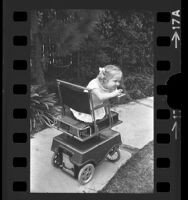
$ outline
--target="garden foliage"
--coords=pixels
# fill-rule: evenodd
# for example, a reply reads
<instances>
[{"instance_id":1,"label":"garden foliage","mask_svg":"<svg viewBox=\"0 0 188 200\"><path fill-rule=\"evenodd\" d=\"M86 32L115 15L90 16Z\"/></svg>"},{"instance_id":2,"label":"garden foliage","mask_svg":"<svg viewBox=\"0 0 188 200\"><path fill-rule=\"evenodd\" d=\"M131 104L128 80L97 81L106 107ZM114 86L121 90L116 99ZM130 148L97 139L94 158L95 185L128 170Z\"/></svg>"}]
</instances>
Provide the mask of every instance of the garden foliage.
<instances>
[{"instance_id":1,"label":"garden foliage","mask_svg":"<svg viewBox=\"0 0 188 200\"><path fill-rule=\"evenodd\" d=\"M49 93L46 88L46 87L38 85L33 85L31 86L30 99L30 132L33 133L45 127L49 127L53 126L56 122L55 118L62 113L62 107L58 105L58 101L55 93Z\"/></svg>"},{"instance_id":2,"label":"garden foliage","mask_svg":"<svg viewBox=\"0 0 188 200\"><path fill-rule=\"evenodd\" d=\"M148 11L122 10L105 10L69 9L63 10L48 9L44 10L33 10L31 13L31 30L30 34L31 48L31 57L30 61L31 75L31 82L32 86L31 91L31 123L33 128L37 120L42 124L51 124L46 114L51 112L56 100L54 100L57 95L57 91L56 78L86 86L89 81L97 76L99 68L109 64L114 64L120 66L124 74L123 83L129 101L132 100L149 96L153 96L153 81L154 59L154 51L153 47L154 41L154 18L153 13ZM45 86L46 90L38 89L41 87L33 85Z\"/></svg>"}]
</instances>

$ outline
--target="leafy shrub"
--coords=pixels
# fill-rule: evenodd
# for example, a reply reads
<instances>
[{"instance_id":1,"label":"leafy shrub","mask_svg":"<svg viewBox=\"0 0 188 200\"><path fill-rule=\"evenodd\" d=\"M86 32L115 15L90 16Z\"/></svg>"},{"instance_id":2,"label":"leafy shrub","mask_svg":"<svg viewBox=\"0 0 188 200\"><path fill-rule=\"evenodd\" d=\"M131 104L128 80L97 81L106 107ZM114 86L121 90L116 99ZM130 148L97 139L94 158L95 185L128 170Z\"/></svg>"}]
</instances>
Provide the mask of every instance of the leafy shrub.
<instances>
[{"instance_id":1,"label":"leafy shrub","mask_svg":"<svg viewBox=\"0 0 188 200\"><path fill-rule=\"evenodd\" d=\"M136 99L144 98L149 96L153 96L153 75L145 74L132 74L124 78L124 84L126 88L126 90L130 97L135 100Z\"/></svg>"},{"instance_id":2,"label":"leafy shrub","mask_svg":"<svg viewBox=\"0 0 188 200\"><path fill-rule=\"evenodd\" d=\"M49 93L46 87L45 86L37 85L31 85L30 104L30 133L33 134L38 131L46 127L50 127L54 125L56 122L55 118L60 114L62 113L62 107L58 105L57 104L56 94L54 93Z\"/></svg>"}]
</instances>

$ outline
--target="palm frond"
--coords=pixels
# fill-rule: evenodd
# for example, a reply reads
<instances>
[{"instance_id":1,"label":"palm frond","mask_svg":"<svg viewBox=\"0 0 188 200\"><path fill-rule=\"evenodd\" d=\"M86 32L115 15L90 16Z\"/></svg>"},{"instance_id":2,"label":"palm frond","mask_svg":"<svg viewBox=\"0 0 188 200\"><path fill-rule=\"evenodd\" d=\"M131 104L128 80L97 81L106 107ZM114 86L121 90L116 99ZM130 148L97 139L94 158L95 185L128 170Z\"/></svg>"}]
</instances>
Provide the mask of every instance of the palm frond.
<instances>
[{"instance_id":1,"label":"palm frond","mask_svg":"<svg viewBox=\"0 0 188 200\"><path fill-rule=\"evenodd\" d=\"M38 127L43 126L47 126L52 127L56 122L55 116L62 114L62 106L57 105L57 101L56 94L54 93L49 93L47 89L45 87L38 85L39 86L34 85L36 86L31 86L30 103L30 131L33 132L34 130L38 130Z\"/></svg>"}]
</instances>

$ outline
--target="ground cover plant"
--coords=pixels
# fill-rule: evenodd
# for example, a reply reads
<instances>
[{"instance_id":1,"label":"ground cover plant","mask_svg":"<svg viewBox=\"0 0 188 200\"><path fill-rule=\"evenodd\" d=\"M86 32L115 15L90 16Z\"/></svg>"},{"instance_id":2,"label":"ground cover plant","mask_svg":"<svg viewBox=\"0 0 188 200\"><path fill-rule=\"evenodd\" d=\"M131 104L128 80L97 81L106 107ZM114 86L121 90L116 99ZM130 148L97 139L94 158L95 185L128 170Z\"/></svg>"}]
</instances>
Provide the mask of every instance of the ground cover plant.
<instances>
[{"instance_id":1,"label":"ground cover plant","mask_svg":"<svg viewBox=\"0 0 188 200\"><path fill-rule=\"evenodd\" d=\"M153 156L153 142L151 141L145 146L131 157L117 172L114 176L108 183L99 193L151 193L153 192L154 178L154 171L153 167L154 167L153 161L154 163Z\"/></svg>"}]
</instances>

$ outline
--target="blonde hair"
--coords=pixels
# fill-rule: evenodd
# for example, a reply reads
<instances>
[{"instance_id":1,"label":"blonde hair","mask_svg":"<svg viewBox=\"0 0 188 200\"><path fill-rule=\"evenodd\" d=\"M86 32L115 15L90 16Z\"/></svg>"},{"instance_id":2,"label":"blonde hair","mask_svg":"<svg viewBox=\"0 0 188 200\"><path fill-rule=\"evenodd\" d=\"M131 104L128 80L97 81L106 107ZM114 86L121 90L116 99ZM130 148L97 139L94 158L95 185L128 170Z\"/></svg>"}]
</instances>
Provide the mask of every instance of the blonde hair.
<instances>
[{"instance_id":1,"label":"blonde hair","mask_svg":"<svg viewBox=\"0 0 188 200\"><path fill-rule=\"evenodd\" d=\"M106 65L105 67L101 68L99 68L99 73L97 77L102 85L103 85L112 78L113 78L114 75L118 73L122 73L121 69L117 66L115 65Z\"/></svg>"}]
</instances>

